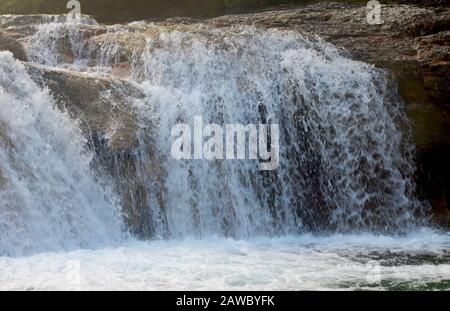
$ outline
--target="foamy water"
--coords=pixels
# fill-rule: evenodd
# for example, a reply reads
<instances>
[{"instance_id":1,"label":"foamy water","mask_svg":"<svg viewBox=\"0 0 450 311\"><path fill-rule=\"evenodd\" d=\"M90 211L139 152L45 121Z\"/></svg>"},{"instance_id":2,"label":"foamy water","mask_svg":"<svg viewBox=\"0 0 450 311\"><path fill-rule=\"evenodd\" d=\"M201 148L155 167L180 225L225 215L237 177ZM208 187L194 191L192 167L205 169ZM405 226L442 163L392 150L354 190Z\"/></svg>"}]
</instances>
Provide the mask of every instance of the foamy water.
<instances>
[{"instance_id":1,"label":"foamy water","mask_svg":"<svg viewBox=\"0 0 450 311\"><path fill-rule=\"evenodd\" d=\"M47 253L25 258L0 258L0 289L55 290L242 290L311 290L390 289L437 289L448 288L450 283L450 235L425 229L404 237L365 235L344 235L322 236L305 235L297 237L269 238L256 238L243 241L219 238L145 242L130 242L118 248L107 248L99 250L81 250L65 253Z\"/></svg>"}]
</instances>

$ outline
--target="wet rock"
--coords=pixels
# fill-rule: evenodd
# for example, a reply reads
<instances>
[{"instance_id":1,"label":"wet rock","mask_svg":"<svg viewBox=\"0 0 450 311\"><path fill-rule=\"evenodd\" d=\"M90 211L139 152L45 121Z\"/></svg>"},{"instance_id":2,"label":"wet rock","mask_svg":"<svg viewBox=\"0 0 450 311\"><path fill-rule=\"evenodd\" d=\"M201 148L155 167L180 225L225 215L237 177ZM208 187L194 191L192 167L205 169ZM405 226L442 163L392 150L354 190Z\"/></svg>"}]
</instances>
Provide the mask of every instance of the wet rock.
<instances>
[{"instance_id":1,"label":"wet rock","mask_svg":"<svg viewBox=\"0 0 450 311\"><path fill-rule=\"evenodd\" d=\"M440 7L429 7L395 4L382 6L381 16L382 24L378 25L367 24L365 4L328 3L325 2L307 6L248 14L229 15L202 21L185 18L172 18L152 25L142 22L108 27L96 24L89 16L84 17L84 24L77 30L76 39L88 41L83 57L91 58L95 61L103 60L110 49L115 49L115 58L105 60L122 65L130 62L135 53L141 53L145 47L146 37L159 35L161 26L166 30L181 30L185 28L191 31L197 26L204 24L220 27L229 27L237 25L254 25L260 27L294 30L319 36L343 49L352 57L390 70L396 74L398 79L404 81L400 85L400 92L407 100L419 94L410 94L412 90L417 89L419 93L424 92L428 101L448 106L450 99L448 87L450 83L449 71L450 57L450 8ZM39 25L45 22L64 22L67 17L52 15L37 15L35 16L1 16L0 21L0 28L15 32L15 36L22 38L34 33ZM64 62L71 63L74 58L70 37L60 37L60 53ZM403 78L414 76L413 80ZM124 77L123 70L119 70ZM413 88L408 84L415 84Z\"/></svg>"},{"instance_id":2,"label":"wet rock","mask_svg":"<svg viewBox=\"0 0 450 311\"><path fill-rule=\"evenodd\" d=\"M352 57L391 70L401 79L404 75L419 74L414 80L420 85L419 92L423 90L430 101L444 105L450 103L450 95L448 91L450 66L450 47L449 43L450 19L450 9L439 7L421 7L409 5L382 5L381 18L383 23L379 25L371 25L367 23L366 16L367 12L365 6L340 3L320 3L295 9L220 17L210 20L211 24L221 27L226 27L238 24L248 24L261 26L269 28L273 27L300 31L318 35L348 52ZM399 92L403 93L404 89L401 85Z\"/></svg>"},{"instance_id":3,"label":"wet rock","mask_svg":"<svg viewBox=\"0 0 450 311\"><path fill-rule=\"evenodd\" d=\"M67 20L67 15L43 14L35 14L33 15L0 15L0 27L5 28L9 28L35 26L48 23L65 23ZM98 23L94 20L91 16L87 15L83 15L81 20L83 24L89 24L94 25Z\"/></svg>"},{"instance_id":4,"label":"wet rock","mask_svg":"<svg viewBox=\"0 0 450 311\"><path fill-rule=\"evenodd\" d=\"M12 141L8 135L7 130L6 124L0 120L0 145L4 148L11 148L14 146ZM0 169L0 190L4 188L7 184L7 180L4 174L1 170L1 167Z\"/></svg>"},{"instance_id":5,"label":"wet rock","mask_svg":"<svg viewBox=\"0 0 450 311\"><path fill-rule=\"evenodd\" d=\"M7 180L3 173L2 172L0 168L0 191L6 188L7 186Z\"/></svg>"},{"instance_id":6,"label":"wet rock","mask_svg":"<svg viewBox=\"0 0 450 311\"><path fill-rule=\"evenodd\" d=\"M2 28L15 27L33 26L51 20L51 15L4 15L0 16L0 25ZM53 15L53 17L57 18L61 18L62 17L57 17L57 15Z\"/></svg>"},{"instance_id":7,"label":"wet rock","mask_svg":"<svg viewBox=\"0 0 450 311\"><path fill-rule=\"evenodd\" d=\"M146 44L146 32L137 33L120 30L118 31L114 31L106 32L96 36L92 36L88 42L88 48L90 52L89 57L102 65L114 67L120 75L126 75L130 68L126 71L127 64L130 65L133 61L133 57L135 53L142 53Z\"/></svg>"},{"instance_id":8,"label":"wet rock","mask_svg":"<svg viewBox=\"0 0 450 311\"><path fill-rule=\"evenodd\" d=\"M77 120L81 120L86 123L83 127L87 130L95 132L102 136L108 137L108 144L111 149L131 149L137 146L135 134L137 130L137 121L132 109L128 101L127 96L141 97L140 91L127 83L116 79L102 79L84 74L74 71L53 69L27 64L28 68L35 80L43 86L47 86L63 110L67 110L72 117ZM124 90L124 93L118 93L118 89Z\"/></svg>"},{"instance_id":9,"label":"wet rock","mask_svg":"<svg viewBox=\"0 0 450 311\"><path fill-rule=\"evenodd\" d=\"M418 1L422 6L404 5L383 5L381 18L383 22L381 25L369 25L366 20L366 6L337 3L322 3L293 9L242 15L225 16L212 19L210 23L218 27L227 27L238 24L254 25L269 28L273 27L316 34L339 47L350 57L384 68L394 74L394 78L398 84L400 95L406 100L408 113L413 122L414 139L417 147L416 161L418 169L417 177L418 193L420 198L431 203L433 216L440 223L449 224L448 216L450 209L450 134L450 8L423 6L432 2L439 5L440 1Z\"/></svg>"},{"instance_id":10,"label":"wet rock","mask_svg":"<svg viewBox=\"0 0 450 311\"><path fill-rule=\"evenodd\" d=\"M23 61L26 60L26 54L23 47L21 43L15 39L10 35L2 31L0 31L0 51L5 50L12 52L15 58L16 58Z\"/></svg>"},{"instance_id":11,"label":"wet rock","mask_svg":"<svg viewBox=\"0 0 450 311\"><path fill-rule=\"evenodd\" d=\"M153 202L161 202L157 206L162 206L162 190L158 190L158 185L162 185L163 172L159 165L152 137L151 128L152 124L144 124L139 120L131 102L142 98L141 91L129 83L118 79L94 77L74 71L53 69L30 64L26 64L29 71L37 83L48 88L62 110L68 112L73 119L78 120L88 140L89 147L96 155L93 165L101 173L111 177L121 198L125 220L132 232L139 237L148 238L152 236L152 226L149 222L149 205ZM143 168L147 172L146 176L139 176ZM151 160L142 162L143 157ZM140 144L139 140L146 140Z\"/></svg>"}]
</instances>

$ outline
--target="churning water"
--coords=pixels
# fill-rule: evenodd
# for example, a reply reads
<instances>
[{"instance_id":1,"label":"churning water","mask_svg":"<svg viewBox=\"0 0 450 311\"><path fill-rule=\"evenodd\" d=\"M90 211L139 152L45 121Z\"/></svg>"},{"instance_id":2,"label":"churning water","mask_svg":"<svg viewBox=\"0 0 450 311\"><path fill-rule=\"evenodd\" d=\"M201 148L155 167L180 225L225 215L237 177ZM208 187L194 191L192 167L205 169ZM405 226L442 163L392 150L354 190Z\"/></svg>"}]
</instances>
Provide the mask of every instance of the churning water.
<instances>
[{"instance_id":1,"label":"churning water","mask_svg":"<svg viewBox=\"0 0 450 311\"><path fill-rule=\"evenodd\" d=\"M386 73L366 64L345 58L332 46L318 39L287 31L257 29L252 27L216 28L204 25L168 27L144 23L111 26L102 32L91 18L71 25L58 18L46 19L34 25L36 33L27 39L28 60L49 70L62 68L102 79L119 80L115 70L126 62L130 68L121 78L141 92L134 98L120 85L113 91L124 94L139 126L136 135L137 144L126 159L134 174L125 181L120 166L110 166L112 156L100 156L83 130L81 120L74 120L60 109L49 91L38 86L23 65L6 52L0 53L0 255L13 257L43 253L23 258L1 257L0 289L30 288L157 289L283 289L362 288L374 286L384 288L449 287L449 235L424 228L423 205L415 197L413 151L408 132L409 125L398 96ZM277 171L259 171L257 161L177 161L171 158L171 128L180 122L190 124L200 115L204 123L231 124L280 124L280 163ZM71 260L80 260L82 280L74 287L65 280L64 267ZM132 242L127 231L143 239L159 239L152 242ZM375 268L381 280L366 279ZM140 189L130 189L129 180ZM131 220L130 212L141 216ZM78 248L99 249L73 251ZM123 248L112 248L120 242Z\"/></svg>"},{"instance_id":2,"label":"churning water","mask_svg":"<svg viewBox=\"0 0 450 311\"><path fill-rule=\"evenodd\" d=\"M382 290L427 290L448 288L450 271L449 236L424 230L403 238L397 237L366 235L335 235L323 237L306 234L301 236L276 238L252 238L245 240L235 240L219 238L196 240L192 239L128 243L119 248L105 248L96 251L80 250L71 252L47 253L21 258L0 258L0 289L56 290L60 289L81 290L295 290L350 290L359 289Z\"/></svg>"}]
</instances>

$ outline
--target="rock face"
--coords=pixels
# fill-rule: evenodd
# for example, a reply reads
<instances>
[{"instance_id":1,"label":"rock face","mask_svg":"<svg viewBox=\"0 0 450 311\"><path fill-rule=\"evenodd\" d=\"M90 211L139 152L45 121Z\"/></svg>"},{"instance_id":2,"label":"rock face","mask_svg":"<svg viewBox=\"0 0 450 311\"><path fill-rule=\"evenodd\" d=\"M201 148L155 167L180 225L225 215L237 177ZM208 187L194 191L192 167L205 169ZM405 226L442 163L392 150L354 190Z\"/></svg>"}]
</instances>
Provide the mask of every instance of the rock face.
<instances>
[{"instance_id":1,"label":"rock face","mask_svg":"<svg viewBox=\"0 0 450 311\"><path fill-rule=\"evenodd\" d=\"M5 125L1 122L0 123L0 143L1 145L6 144L4 145L9 144L9 138L7 137ZM0 171L0 190L4 188L7 182L5 177L1 170Z\"/></svg>"},{"instance_id":2,"label":"rock face","mask_svg":"<svg viewBox=\"0 0 450 311\"><path fill-rule=\"evenodd\" d=\"M450 73L450 9L435 7L427 8L408 5L390 5L382 6L381 15L382 25L371 25L367 23L366 16L367 12L365 6L336 3L321 3L293 10L266 12L255 14L219 17L211 20L212 24L219 26L229 26L239 24L251 24L270 28L275 27L280 28L293 29L318 35L330 42L345 49L352 57L393 71L399 79L401 93L409 100L415 100L419 91L424 93L428 98L445 105L450 105L450 95L449 91ZM420 89L412 92L410 83L416 83Z\"/></svg>"},{"instance_id":3,"label":"rock face","mask_svg":"<svg viewBox=\"0 0 450 311\"><path fill-rule=\"evenodd\" d=\"M73 118L87 124L81 126L101 137L107 137L108 148L113 151L118 150L128 150L137 147L136 134L138 126L136 118L130 105L127 106L127 96L139 97L141 92L128 83L117 79L101 79L69 70L61 70L51 69L29 64L27 66L29 71L38 83L48 88L61 106L61 108L67 110ZM126 93L120 94L117 90L120 89L126 91Z\"/></svg>"},{"instance_id":4,"label":"rock face","mask_svg":"<svg viewBox=\"0 0 450 311\"><path fill-rule=\"evenodd\" d=\"M260 27L294 30L319 36L347 51L351 57L392 71L397 76L401 93L408 102L413 102L419 99L450 106L450 66L450 8L440 7L423 7L408 5L382 5L381 17L382 25L371 25L367 23L365 6L340 3L320 3L303 7L240 15L229 15L203 21L186 18L172 18L160 23L156 23L154 27L146 27L138 23L117 26L120 32L102 25L89 24L90 18L86 18L88 23L80 27L75 39L89 41L92 58L98 60L104 48L111 44L118 48L116 60L119 63L129 62L134 53L139 53L145 46L145 37L157 35L159 26L174 30L188 28L192 29L199 25L206 24L218 27L230 27L236 25L254 25ZM20 61L26 58L22 45L25 37L29 36L38 30L34 26L50 21L61 21L65 17L50 15L34 15L32 16L8 16L0 18L0 50L10 49ZM69 36L61 37L59 50L67 62L74 61Z\"/></svg>"},{"instance_id":5,"label":"rock face","mask_svg":"<svg viewBox=\"0 0 450 311\"><path fill-rule=\"evenodd\" d=\"M399 86L399 92L407 103L408 113L414 123L414 136L417 148L417 163L419 170L417 178L419 196L430 202L439 222L449 224L450 196L450 118L450 7L429 7L406 5L383 5L381 12L382 25L369 25L366 20L366 10L365 6L336 3L321 3L300 8L251 14L219 17L208 21L217 27L226 27L239 24L255 25L270 28L274 27L316 34L339 47L352 58L373 64L378 67L391 71ZM422 5L429 1L416 1ZM434 0L435 5L444 4Z\"/></svg>"},{"instance_id":6,"label":"rock face","mask_svg":"<svg viewBox=\"0 0 450 311\"><path fill-rule=\"evenodd\" d=\"M381 16L383 23L379 25L368 25L365 6L337 3L320 3L302 7L295 7L250 14L224 16L208 20L195 20L184 18L173 18L152 26L142 23L112 26L85 23L75 35L88 43L83 48L83 57L91 60L92 64L108 63L114 69L104 78L95 78L90 75L68 70L57 70L28 64L29 71L33 74L37 82L48 87L63 108L80 121L100 162L107 164L102 168L118 183L117 187L123 191L122 197L126 207L127 220L135 225L135 233L143 237L151 236L151 227L146 222L149 210L141 207L156 200L161 202L163 173L157 165L143 168L155 179L150 182L137 175L140 157L144 154L158 164L156 152L151 150L151 142L144 144L150 147L146 150L139 149L138 140L152 135L140 135L139 120L129 104L129 98L140 98L140 91L122 79L130 74L130 65L135 54L142 53L148 36L157 35L161 28L172 30L187 28L191 31L201 31L201 26L230 27L237 25L253 25L257 27L286 29L319 36L341 48L350 57L389 70L398 84L400 93L407 103L408 113L413 121L419 171L417 178L419 196L430 202L435 213L440 215L439 220L446 221L446 215L450 209L450 129L450 9L443 7L424 7L409 5L386 5L382 7ZM9 16L0 18L0 50L11 50L18 59L25 61L27 57L24 48L29 43L29 38L39 30L34 25L59 18L54 16ZM57 48L64 62L72 63L75 57L71 38L63 36ZM148 184L155 186L153 197L149 197ZM115 58L110 58L110 51L114 51ZM0 188L2 180L0 171Z\"/></svg>"},{"instance_id":7,"label":"rock face","mask_svg":"<svg viewBox=\"0 0 450 311\"><path fill-rule=\"evenodd\" d=\"M134 234L143 238L151 236L150 227L147 222L149 210L148 206L151 195L157 197L162 193L155 188L150 192L147 188L149 184L161 184L162 170L158 166L155 152L151 150L152 142L148 141L144 144L139 144L138 139L151 140L151 133L140 133L152 124L139 125L139 121L130 101L138 99L142 96L141 92L129 83L118 79L93 77L75 71L51 69L30 64L26 65L36 83L48 88L62 110L67 111L73 119L78 120L88 140L90 147L97 155L94 164L101 173L110 177L121 195L125 217L130 229ZM153 166L146 168L152 181L141 178L138 173L142 153L153 160ZM147 146L144 151L141 146Z\"/></svg>"},{"instance_id":8,"label":"rock face","mask_svg":"<svg viewBox=\"0 0 450 311\"><path fill-rule=\"evenodd\" d=\"M0 170L0 189L1 189L5 186L6 182L6 181L5 177L4 177L2 172Z\"/></svg>"},{"instance_id":9,"label":"rock face","mask_svg":"<svg viewBox=\"0 0 450 311\"><path fill-rule=\"evenodd\" d=\"M6 124L2 121L0 119L0 146L3 148L14 148L14 144L10 137L8 133L8 128ZM0 190L4 189L7 185L8 182L4 174L0 168Z\"/></svg>"},{"instance_id":10,"label":"rock face","mask_svg":"<svg viewBox=\"0 0 450 311\"><path fill-rule=\"evenodd\" d=\"M26 60L26 56L25 52L21 43L20 43L10 35L2 31L0 31L0 50L6 50L12 52L15 58L24 61Z\"/></svg>"}]
</instances>

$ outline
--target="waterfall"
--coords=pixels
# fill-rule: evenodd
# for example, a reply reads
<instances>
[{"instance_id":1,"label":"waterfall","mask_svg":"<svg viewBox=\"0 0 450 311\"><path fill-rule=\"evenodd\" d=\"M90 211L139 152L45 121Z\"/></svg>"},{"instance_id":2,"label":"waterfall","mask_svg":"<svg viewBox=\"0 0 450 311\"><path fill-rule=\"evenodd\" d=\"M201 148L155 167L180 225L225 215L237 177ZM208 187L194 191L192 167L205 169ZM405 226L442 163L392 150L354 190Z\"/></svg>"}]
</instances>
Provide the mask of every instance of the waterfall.
<instances>
[{"instance_id":1,"label":"waterfall","mask_svg":"<svg viewBox=\"0 0 450 311\"><path fill-rule=\"evenodd\" d=\"M52 97L33 82L23 64L13 59L12 54L8 52L0 52L0 224L0 255L15 256L53 250L93 247L119 241L123 238L119 208L114 194L109 192L105 181L99 182L91 169L92 155L85 147L86 141L76 123L56 108Z\"/></svg>"},{"instance_id":2,"label":"waterfall","mask_svg":"<svg viewBox=\"0 0 450 311\"><path fill-rule=\"evenodd\" d=\"M162 155L170 155L170 129L181 121L192 124L195 116L201 116L204 123L229 124L279 124L281 129L280 146L280 166L276 171L260 172L256 161L178 161L166 156L164 165L167 174L164 208L170 234L175 236L198 235L228 235L239 238L258 235L296 234L307 231L331 231L378 230L394 232L415 225L415 214L420 207L413 195L414 187L411 177L414 172L411 156L412 146L401 131L408 126L399 98L389 83L387 74L366 64L342 57L331 45L288 31L260 30L250 27L239 27L223 30L200 26L191 31L176 31L164 32L150 40L132 76L148 95L147 103L155 107L158 120L158 149Z\"/></svg>"},{"instance_id":3,"label":"waterfall","mask_svg":"<svg viewBox=\"0 0 450 311\"><path fill-rule=\"evenodd\" d=\"M33 62L51 66L56 66L62 62L73 62L74 60L81 59L84 48L85 49L86 39L82 30L84 26L91 25L96 25L96 21L89 17L84 16L78 20L67 19L67 16L57 16L50 15L43 16L41 20L35 21L36 32L32 37L29 43L28 52L28 59Z\"/></svg>"},{"instance_id":4,"label":"waterfall","mask_svg":"<svg viewBox=\"0 0 450 311\"><path fill-rule=\"evenodd\" d=\"M173 27L141 22L101 29L89 19L78 24L71 25L59 20L38 24L36 32L28 38L27 53L30 61L59 69L88 72L92 76L116 79L117 67L126 62L131 68L125 76L127 83L140 90L140 95L129 100L140 128L136 133L137 147L127 151L126 160L91 142L76 122L55 108L54 99L32 82L23 66L6 53L1 53L0 66L1 133L0 171L7 183L1 184L0 253L10 253L27 251L89 246L119 239L121 212L126 216L130 231L143 238L224 236L238 238L261 236L295 235L307 232L406 231L420 223L421 204L414 196L413 146L409 140L408 123L401 101L386 72L364 63L348 59L330 44L292 31L264 30L247 26L219 28L201 24ZM194 117L202 117L204 124L278 124L280 128L280 148L279 167L273 171L260 171L258 160L176 160L171 157L171 129L179 123L193 124ZM124 173L120 161L132 166L133 176ZM132 220L129 211L142 216ZM115 91L126 94L122 84ZM129 185L139 185L139 190Z\"/></svg>"}]
</instances>

